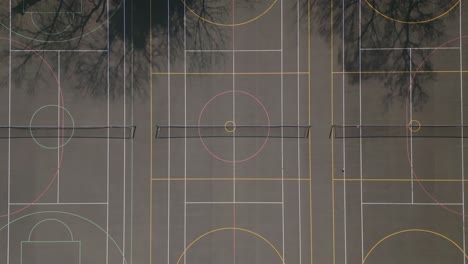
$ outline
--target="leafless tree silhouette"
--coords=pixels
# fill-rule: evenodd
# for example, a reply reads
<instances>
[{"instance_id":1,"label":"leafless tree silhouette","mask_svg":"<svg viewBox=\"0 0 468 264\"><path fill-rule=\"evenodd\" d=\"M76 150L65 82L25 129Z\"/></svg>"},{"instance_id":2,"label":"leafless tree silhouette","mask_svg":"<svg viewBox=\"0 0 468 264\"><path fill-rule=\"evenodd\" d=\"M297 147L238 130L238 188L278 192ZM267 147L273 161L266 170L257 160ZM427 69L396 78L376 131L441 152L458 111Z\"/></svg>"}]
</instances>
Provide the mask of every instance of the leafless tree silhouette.
<instances>
[{"instance_id":1,"label":"leafless tree silhouette","mask_svg":"<svg viewBox=\"0 0 468 264\"><path fill-rule=\"evenodd\" d=\"M337 61L345 71L359 71L359 58L361 62L361 71L386 70L408 71L417 69L427 71L431 71L433 67L430 60L421 65L424 60L433 50L417 49L426 46L438 46L446 37L449 23L454 20L450 14L442 18L425 23L413 24L396 22L383 17L372 9L369 4L383 14L391 18L403 21L426 21L438 16L456 4L455 0L440 1L430 0L408 0L404 1L394 0L381 1L373 0L366 1L362 0L333 0L334 9L330 13L331 1L314 0L310 6L313 19L317 22L319 34L329 41L330 37L330 14L333 14L334 37L345 42L345 51L343 55L341 48L337 52ZM389 105L398 98L402 103L407 96L409 87L409 74L400 74L386 73L384 74L362 74L362 80L375 79L381 81L387 91L384 102ZM413 105L420 108L426 101L428 96L424 87L426 81L435 79L437 75L425 73L417 76L414 80L412 90ZM360 47L365 48L397 47L401 49L359 52ZM350 75L349 79L351 83L359 83L359 75ZM307 0L302 0L301 4L302 10L308 10L309 6ZM341 60L344 55L344 64Z\"/></svg>"}]
</instances>

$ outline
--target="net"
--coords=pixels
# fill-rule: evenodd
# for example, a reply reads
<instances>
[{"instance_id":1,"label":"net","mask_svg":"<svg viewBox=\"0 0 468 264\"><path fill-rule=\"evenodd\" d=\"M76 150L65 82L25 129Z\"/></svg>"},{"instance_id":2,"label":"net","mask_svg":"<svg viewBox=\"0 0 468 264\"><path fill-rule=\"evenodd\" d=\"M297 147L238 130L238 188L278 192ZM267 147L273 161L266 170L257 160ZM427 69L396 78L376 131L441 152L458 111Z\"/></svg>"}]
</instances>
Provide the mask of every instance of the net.
<instances>
[{"instance_id":1,"label":"net","mask_svg":"<svg viewBox=\"0 0 468 264\"><path fill-rule=\"evenodd\" d=\"M451 126L429 125L413 125L409 126L405 125L382 126L378 126L362 125L364 126L353 125L343 126L335 125L331 127L330 137L339 138L337 139L344 138L405 138L409 137L416 138L468 138L468 126Z\"/></svg>"},{"instance_id":2,"label":"net","mask_svg":"<svg viewBox=\"0 0 468 264\"><path fill-rule=\"evenodd\" d=\"M218 137L255 138L308 138L309 136L310 126L258 126L238 125L234 127L218 126L156 126L156 133L155 137L160 139L171 138L214 138Z\"/></svg>"},{"instance_id":3,"label":"net","mask_svg":"<svg viewBox=\"0 0 468 264\"><path fill-rule=\"evenodd\" d=\"M31 127L27 126L0 126L0 139L16 138L20 139L25 138L81 138L126 139L133 139L135 135L136 126L116 126L94 127L89 126L83 127L70 127L36 126Z\"/></svg>"}]
</instances>

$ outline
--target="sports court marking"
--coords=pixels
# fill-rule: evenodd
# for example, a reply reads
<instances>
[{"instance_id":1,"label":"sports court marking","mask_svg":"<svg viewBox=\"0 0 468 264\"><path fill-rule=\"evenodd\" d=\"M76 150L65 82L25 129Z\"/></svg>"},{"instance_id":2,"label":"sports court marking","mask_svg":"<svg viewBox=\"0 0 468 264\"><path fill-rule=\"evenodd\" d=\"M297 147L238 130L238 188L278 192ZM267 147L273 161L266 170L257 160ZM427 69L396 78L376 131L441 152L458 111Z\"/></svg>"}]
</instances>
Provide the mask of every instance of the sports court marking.
<instances>
[{"instance_id":1,"label":"sports court marking","mask_svg":"<svg viewBox=\"0 0 468 264\"><path fill-rule=\"evenodd\" d=\"M464 184L461 184L462 188L462 199L460 203L422 203L414 202L413 197L410 202L405 203L367 202L363 202L363 182L451 182L466 182L464 175L464 165L462 161L462 175L461 179L418 179L413 177L406 179L381 179L377 178L373 179L369 179L363 178L362 158L362 130L359 139L360 165L359 178L347 178L345 167L346 167L345 137L343 140L343 178L335 178L334 171L335 167L334 156L334 138L331 139L332 181L332 226L333 232L332 236L333 252L333 263L335 263L336 257L335 222L335 193L334 182L343 182L343 206L344 214L343 219L344 231L344 247L343 251L344 255L344 263L348 263L347 246L347 221L346 182L357 182L360 186L360 202L361 206L360 210L361 230L361 259L363 264L371 252L379 243L388 238L399 233L408 232L413 232L410 230L400 231L388 236L375 245L367 255L364 254L364 237L363 205L370 206L425 206L429 205L438 206L444 205L461 206L464 215L465 208L464 199ZM333 39L334 33L333 4L334 0L331 0L331 17L330 21L331 35L330 55L331 71L331 75L342 74L342 88L343 94L342 101L343 111L343 125L346 125L345 98L345 83L344 76L347 74L359 74L359 125L361 128L362 122L362 75L367 74L407 74L411 76L413 70L405 71L362 71L361 58L361 52L367 50L380 50L407 49L411 52L412 48L363 48L361 45L361 18L362 2L365 1L369 4L368 0L360 0L358 5L359 11L359 71L335 71L333 66L334 58L333 52L334 50ZM457 3L444 13L429 20L416 22L394 21L408 24L425 23L441 17L447 14L458 5L459 11L460 36L459 47L447 47L441 48L423 47L418 49L436 50L441 49L450 49L459 50L460 54L460 70L417 71L420 73L454 73L459 74L462 81L464 71L462 65L462 43L461 39L462 33L462 5L461 1L457 1ZM463 245L459 246L445 236L429 230L413 229L416 232L427 232L443 238L449 241L457 247L465 255L464 262L466 264L465 243L465 217L462 217L463 225L462 229ZM331 123L334 125L333 105L334 101L333 95L334 85L332 76L330 89L331 95L332 112ZM461 123L463 126L463 90L461 84L460 89ZM344 61L345 41L343 30L342 45L342 65L345 65ZM342 11L342 17L343 29L345 22L345 15ZM461 157L464 161L464 151L461 147ZM342 7L345 7L345 0L342 0ZM461 137L461 145L463 145L463 137Z\"/></svg>"},{"instance_id":2,"label":"sports court marking","mask_svg":"<svg viewBox=\"0 0 468 264\"><path fill-rule=\"evenodd\" d=\"M193 178L189 177L185 178L169 177L171 178L153 178L152 181L205 181L232 181L232 177L218 178ZM307 178L276 178L254 178L256 177L250 178L243 178L237 177L236 180L241 181L294 181L308 181L311 179Z\"/></svg>"},{"instance_id":3,"label":"sports court marking","mask_svg":"<svg viewBox=\"0 0 468 264\"><path fill-rule=\"evenodd\" d=\"M111 15L108 4L105 13L108 17L104 22L93 29L75 38L57 41L47 40L33 39L16 32L9 30L9 83L8 87L9 91L9 122L9 127L11 127L12 119L11 99L12 89L12 52L32 52L42 56L37 52L48 52L57 53L58 59L57 78L60 87L60 75L61 71L60 62L60 56L61 52L99 52L107 53L107 139L106 176L107 180L106 189L107 202L72 202L68 203L60 202L60 187L57 188L57 202L53 203L46 203L34 201L34 205L50 206L59 205L79 205L104 206L106 211L106 223L105 232L108 233L109 229L109 210L110 204L109 195L110 191L109 189L110 181L109 177L110 161L109 155L110 131L111 126L110 121L110 84L109 80L110 57L109 30L106 30L107 46L105 50L101 49L97 50L55 50L51 49L43 50L37 50L31 49L12 39L12 33L33 41L44 42L67 42L88 35L105 25L109 28L109 18L115 14L115 10ZM126 237L127 216L126 215L126 196L127 188L126 184L127 176L127 147L125 142L123 145L123 157L124 161L122 175L123 173L123 185L122 200L123 204L122 215L122 250L112 238L110 238L122 254L122 263L127 263L125 252L130 252L130 264L132 261L133 246L132 242L133 234L132 221L133 217L130 215L130 238ZM11 141L12 137L11 130L9 130L8 147L8 208L7 219L8 223L12 223L10 215L16 212L11 212L11 206L24 206L28 207L32 205L31 203L11 203ZM1 229L7 229L7 264L10 264L10 226L9 224ZM132 139L130 156L131 162L131 168L130 179L133 189L133 141ZM126 101L127 94L123 93L123 121L126 126L126 117L127 111ZM109 263L109 237L107 234L105 247L106 257L106 263ZM63 102L61 102L61 94L58 90L58 98L57 107L64 110L71 116L65 108ZM124 41L123 62L123 66L126 70L126 44ZM126 0L122 0L117 6L116 10L120 8L126 9ZM10 10L9 25L0 24L7 29L12 28L12 16ZM131 196L130 207L131 214L133 214L133 193L130 189ZM26 49L12 49L12 43L18 44ZM123 73L123 84L126 90L128 85L126 82L127 74ZM130 239L130 250L126 250L126 242ZM126 12L123 12L123 20L126 21ZM132 101L133 99L133 82L131 86ZM59 186L59 170L56 179ZM34 13L48 13L46 12L28 12L32 15ZM58 152L61 148L64 144L56 149ZM57 163L62 162L59 156ZM124 129L124 139L127 132ZM133 100L131 109L133 114ZM124 37L126 34L126 29L124 29ZM9 2L11 7L12 1ZM58 13L56 12L47 12L50 13ZM17 221L19 218L12 221ZM58 119L60 115L58 112ZM131 122L133 123L133 116ZM59 136L57 140L59 143ZM60 118L58 123L60 124Z\"/></svg>"},{"instance_id":4,"label":"sports court marking","mask_svg":"<svg viewBox=\"0 0 468 264\"><path fill-rule=\"evenodd\" d=\"M185 7L184 13L186 9L196 17L205 22L213 25L225 27L235 27L245 25L255 21L259 19L269 12L275 5L278 1L279 0L270 0L272 1L270 6L259 15L251 19L241 22L234 22L234 17L232 23L222 23L216 22L199 15L189 6L188 6L184 0L181 0ZM232 10L234 16L234 5L233 3Z\"/></svg>"},{"instance_id":5,"label":"sports court marking","mask_svg":"<svg viewBox=\"0 0 468 264\"><path fill-rule=\"evenodd\" d=\"M363 72L355 71L348 71L342 72L344 71L340 71L336 72L333 72L333 74L409 74L413 72L407 71L361 71ZM466 70L438 70L428 71L420 70L422 71L417 71L418 74L423 73L460 73L467 73L468 71Z\"/></svg>"},{"instance_id":6,"label":"sports court marking","mask_svg":"<svg viewBox=\"0 0 468 264\"><path fill-rule=\"evenodd\" d=\"M211 52L202 50L184 50L184 72L172 72L170 63L171 53L170 44L167 51L168 55L168 72L151 72L150 77L150 125L151 145L153 145L153 86L153 75L160 75L167 76L168 85L167 90L169 103L168 104L168 121L170 127L171 119L171 106L170 102L171 94L171 75L180 75L184 76L184 126L187 126L187 76L192 75L225 75L229 76L244 75L280 75L281 79L285 75L308 75L308 121L309 127L311 122L310 109L311 84L310 71L311 66L310 57L310 35L311 31L310 26L310 0L308 0L308 24L307 28L308 42L308 72L299 72L299 61L298 63L298 72L236 72L234 66L232 72L188 72L187 67L186 56L188 52ZM167 178L154 178L153 165L153 148L150 149L150 182L155 181L167 181L167 188L168 196L170 197L171 188L169 183L173 181L184 181L184 246L187 246L187 235L185 231L188 225L186 217L186 206L189 202L186 199L187 182L192 180L209 181L217 180L228 181L233 181L233 189L237 180L256 180L254 179L239 178L235 177L236 169L233 164L233 177L229 178L187 178L187 137L184 138L184 178L179 178L171 177L171 164L170 155L167 162L169 167ZM311 201L312 197L311 172L311 144L309 139L308 149L309 153L309 160L308 179L295 179L298 183L299 188L302 181L309 181L310 241L310 261L313 262L312 253L312 208ZM153 263L153 230L153 185L150 184L150 216L150 242L149 263ZM167 227L167 243L169 246L170 240L170 217L171 199L167 199L168 224ZM281 59L283 62L283 41L281 40L281 50L264 50L258 52L281 52ZM187 37L186 34L187 27L185 18L186 12L184 18L184 46L186 46ZM284 177L283 171L281 179L261 179L264 180L271 180L284 182L290 179ZM283 111L283 85L281 85L281 112ZM150 34L150 54L153 54L152 40L153 36ZM234 49L226 51L211 51L214 52L229 52L233 54L239 51ZM170 154L171 148L171 141L169 136L167 148ZM281 1L281 20L283 20L283 1ZM283 252L285 248L284 243L284 219L283 222ZM233 139L233 153L235 153L235 136ZM235 197L235 188L232 204L237 204ZM238 52L254 52L254 50L241 50ZM153 59L150 55L150 69L153 64ZM235 90L235 78L233 78L233 90ZM233 95L233 111L235 106L235 98ZM170 246L167 249L167 255L170 256ZM284 206L282 206L282 217L284 217ZM281 34L283 39L283 28L281 26ZM233 20L232 27L237 25ZM299 49L297 57L300 58ZM166 262L170 264L169 257ZM168 19L168 27L171 25ZM170 39L168 35L168 43L170 43ZM281 121L284 115L281 113ZM284 199L284 193L282 192L283 201ZM299 117L299 106L298 108L298 119ZM236 64L233 59L233 66ZM188 11L187 6L184 11ZM231 119L235 121L235 116ZM282 151L283 149L283 139L282 141ZM296 10L300 11L299 6ZM185 254L183 258L185 263ZM299 230L301 228L299 222ZM302 262L302 254L300 258ZM150 14L150 19L153 14ZM298 140L298 146L300 145ZM282 183L282 189L284 188Z\"/></svg>"},{"instance_id":7,"label":"sports court marking","mask_svg":"<svg viewBox=\"0 0 468 264\"><path fill-rule=\"evenodd\" d=\"M369 0L364 0L369 8L371 8L374 12L383 17L391 21L404 24L421 24L431 22L435 20L439 19L445 16L450 13L453 9L457 7L460 2L461 4L461 0L458 0L451 6L447 10L440 14L428 19L424 19L419 21L406 21L394 18L387 15L383 13L371 3L370 4ZM360 0L360 4L361 6L361 2Z\"/></svg>"},{"instance_id":8,"label":"sports court marking","mask_svg":"<svg viewBox=\"0 0 468 264\"><path fill-rule=\"evenodd\" d=\"M446 236L437 232L431 230L421 229L406 229L408 230L404 230L398 231L386 236L373 245L373 246L367 253L364 258L362 262L362 264L366 263L366 261L368 258L377 247L382 243L388 239L401 234L408 233L424 233L436 236L437 237L441 238L449 242L459 250L464 257L464 263L468 257L468 256L463 248L457 243L453 240Z\"/></svg>"},{"instance_id":9,"label":"sports court marking","mask_svg":"<svg viewBox=\"0 0 468 264\"><path fill-rule=\"evenodd\" d=\"M156 75L295 75L299 74L308 75L308 72L233 72L235 73L229 72L154 72L151 74Z\"/></svg>"}]
</instances>

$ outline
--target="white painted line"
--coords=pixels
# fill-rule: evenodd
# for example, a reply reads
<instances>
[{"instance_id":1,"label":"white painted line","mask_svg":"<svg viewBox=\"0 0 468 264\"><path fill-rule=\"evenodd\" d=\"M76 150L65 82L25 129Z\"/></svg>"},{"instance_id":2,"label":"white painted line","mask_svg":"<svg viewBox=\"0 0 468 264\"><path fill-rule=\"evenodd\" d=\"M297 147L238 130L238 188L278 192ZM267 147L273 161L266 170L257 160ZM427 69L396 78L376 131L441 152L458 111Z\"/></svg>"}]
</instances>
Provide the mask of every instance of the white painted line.
<instances>
[{"instance_id":1,"label":"white painted line","mask_svg":"<svg viewBox=\"0 0 468 264\"><path fill-rule=\"evenodd\" d=\"M107 18L106 16L107 26L107 126L110 126L110 53L110 33L109 12L109 8L110 4L108 0L106 2L106 12ZM106 178L107 184L107 192L106 190L107 198L107 203L109 203L110 181L110 130L108 127L107 132L107 158L106 162L107 180ZM107 204L106 209L106 233L109 233L109 204ZM106 236L106 264L109 264L109 236Z\"/></svg>"},{"instance_id":2,"label":"white painted line","mask_svg":"<svg viewBox=\"0 0 468 264\"><path fill-rule=\"evenodd\" d=\"M281 50L272 49L270 50L242 50L235 49L237 50L187 50L188 53L224 53L243 52L281 52Z\"/></svg>"},{"instance_id":3,"label":"white painted line","mask_svg":"<svg viewBox=\"0 0 468 264\"><path fill-rule=\"evenodd\" d=\"M417 50L457 50L461 48L459 47L415 47L411 48L362 48L359 50L363 51L367 51L384 50L406 50L410 49Z\"/></svg>"},{"instance_id":4,"label":"white painted line","mask_svg":"<svg viewBox=\"0 0 468 264\"><path fill-rule=\"evenodd\" d=\"M346 190L347 182L345 181L343 184L343 204L344 210L343 214L344 242L344 264L347 264L348 257L347 256L347 202L346 197L347 193ZM345 25L345 10L344 12L345 6L345 2L346 1L342 0L342 65L344 73L346 71L345 58L345 29L344 31ZM343 73L342 78L342 125L345 126L346 124L346 105L345 82L345 76ZM344 135L342 143L343 159L343 169L342 167L343 174L343 178L346 180L346 136ZM344 133L346 133L344 129Z\"/></svg>"},{"instance_id":5,"label":"white painted line","mask_svg":"<svg viewBox=\"0 0 468 264\"><path fill-rule=\"evenodd\" d=\"M126 264L126 205L126 180L127 176L126 171L126 165L127 161L126 156L126 146L127 142L126 137L126 130L124 130L123 153L123 196L122 200L123 206L123 211L122 215L123 221L122 244L122 264ZM123 102L123 109L124 107L123 116L123 120L125 127L127 124L126 117L127 113L126 100L127 86L126 80L127 76L126 71L126 47L127 49L126 40L126 0L123 0L123 43Z\"/></svg>"},{"instance_id":6,"label":"white painted line","mask_svg":"<svg viewBox=\"0 0 468 264\"><path fill-rule=\"evenodd\" d=\"M106 202L63 202L59 203L35 203L32 205L37 206L42 205L46 206L55 205L108 205L108 203ZM30 205L30 203L11 203L12 206L25 206Z\"/></svg>"},{"instance_id":7,"label":"white painted line","mask_svg":"<svg viewBox=\"0 0 468 264\"><path fill-rule=\"evenodd\" d=\"M57 54L57 75L58 80L57 95L57 105L59 106L57 109L57 162L57 198L56 196L57 203L60 203L60 173L61 169L60 158L61 147L60 140L60 132L61 124L60 120L61 104L61 82L60 59L61 61L60 51L58 51Z\"/></svg>"},{"instance_id":8,"label":"white painted line","mask_svg":"<svg viewBox=\"0 0 468 264\"><path fill-rule=\"evenodd\" d=\"M10 211L11 195L11 128L8 131L8 190L7 192L8 194L7 222L8 223L12 222L10 221L11 215L10 217L11 209ZM12 71L12 58L11 54L12 46L12 30L9 30L9 62L8 85L9 94L8 105L8 123L10 128L11 126L11 95L12 89L11 85L12 77L11 79ZM10 225L8 225L7 230L7 253L6 251L7 264L10 264ZM12 29L12 0L10 0L9 3L9 28Z\"/></svg>"},{"instance_id":9,"label":"white painted line","mask_svg":"<svg viewBox=\"0 0 468 264\"><path fill-rule=\"evenodd\" d=\"M462 203L400 203L382 202L364 202L361 204L366 205L421 205L434 206L438 206L442 205L447 206L461 206L464 204Z\"/></svg>"},{"instance_id":10,"label":"white painted line","mask_svg":"<svg viewBox=\"0 0 468 264\"><path fill-rule=\"evenodd\" d=\"M360 182L360 214L361 236L361 263L364 259L364 236L363 203L363 172L362 161L363 157L362 152L362 72L362 59L361 55L362 39L362 0L359 0L359 73L359 123L360 127L359 146L359 150L360 160L359 158L360 177L361 181Z\"/></svg>"},{"instance_id":11,"label":"white painted line","mask_svg":"<svg viewBox=\"0 0 468 264\"><path fill-rule=\"evenodd\" d=\"M414 203L414 181L413 152L413 134L411 130L410 133L410 165L411 171L410 169L411 185L411 203ZM413 119L413 100L412 93L413 95L412 74L412 49L409 49L409 56L410 60L409 65L409 84L411 88L409 97L410 103L409 101L410 115L410 123Z\"/></svg>"},{"instance_id":12,"label":"white painted line","mask_svg":"<svg viewBox=\"0 0 468 264\"><path fill-rule=\"evenodd\" d=\"M221 204L236 204L234 205L241 204L274 204L283 205L283 202L279 201L280 202L263 202L249 201L245 202L239 201L228 201L224 202L216 201L188 201L185 203L189 205L204 204L212 205Z\"/></svg>"},{"instance_id":13,"label":"white painted line","mask_svg":"<svg viewBox=\"0 0 468 264\"><path fill-rule=\"evenodd\" d=\"M284 137L284 129L285 128L281 127L281 179L282 177L281 184L282 208L281 207L282 213L282 257L286 262L285 249L285 221L284 204L285 200L284 191ZM281 125L285 124L284 123L284 95L283 97L284 89L284 80L283 71L284 65L283 67L284 59L284 28L283 30L284 24L284 15L283 0L281 0L281 21L280 25L281 41L281 73L280 77L281 83Z\"/></svg>"},{"instance_id":14,"label":"white painted line","mask_svg":"<svg viewBox=\"0 0 468 264\"><path fill-rule=\"evenodd\" d=\"M171 127L168 130L168 169L167 176L169 180L167 182L167 188L168 192L167 197L167 264L170 264L170 229L171 231L170 223L171 203L170 205L171 197L171 183L170 178L171 180ZM170 65L171 53L170 28L171 25L170 20L170 0L167 0L167 14L168 32L167 36L168 46L167 44L168 49L167 54L168 52L167 58L168 57L167 61L168 73L171 73L171 63ZM171 126L171 75L169 74L167 75L168 87L167 91L168 93L167 97L168 103L168 125Z\"/></svg>"},{"instance_id":15,"label":"white painted line","mask_svg":"<svg viewBox=\"0 0 468 264\"><path fill-rule=\"evenodd\" d=\"M460 101L461 107L460 111L461 129L461 168L462 178L463 182L461 183L462 189L462 229L463 251L466 252L466 245L465 222L465 187L464 182L465 178L464 161L465 161L464 156L464 112L463 89L463 55L462 24L463 26L462 19L462 0L459 3L459 44L460 48L459 52L460 58L459 56L460 66ZM464 264L466 264L466 259L467 258L463 257Z\"/></svg>"},{"instance_id":16,"label":"white painted line","mask_svg":"<svg viewBox=\"0 0 468 264\"><path fill-rule=\"evenodd\" d=\"M184 4L184 123L185 129L184 134L185 132L184 139L184 229L183 248L185 249L187 246L187 127L187 70L187 55L186 51L187 43L187 26L186 7ZM186 264L186 254L184 254L184 264Z\"/></svg>"},{"instance_id":17,"label":"white painted line","mask_svg":"<svg viewBox=\"0 0 468 264\"><path fill-rule=\"evenodd\" d=\"M302 264L302 215L301 211L302 207L301 202L301 180L298 180L298 239L299 247L298 245L299 255L299 264ZM300 70L300 4L299 0L297 0L296 3L297 8L296 12L297 18L296 22L297 26L297 69L296 71L299 72ZM297 74L297 124L299 127L300 123L300 76L301 75ZM297 150L298 164L297 162L298 170L298 179L301 179L301 162L300 139L300 132L298 128Z\"/></svg>"},{"instance_id":18,"label":"white painted line","mask_svg":"<svg viewBox=\"0 0 468 264\"><path fill-rule=\"evenodd\" d=\"M49 50L51 49L43 50L32 50L30 49L18 50L15 49L10 51L15 52L59 52L57 51L64 52L109 52L106 50L58 50L60 49L54 50Z\"/></svg>"}]
</instances>

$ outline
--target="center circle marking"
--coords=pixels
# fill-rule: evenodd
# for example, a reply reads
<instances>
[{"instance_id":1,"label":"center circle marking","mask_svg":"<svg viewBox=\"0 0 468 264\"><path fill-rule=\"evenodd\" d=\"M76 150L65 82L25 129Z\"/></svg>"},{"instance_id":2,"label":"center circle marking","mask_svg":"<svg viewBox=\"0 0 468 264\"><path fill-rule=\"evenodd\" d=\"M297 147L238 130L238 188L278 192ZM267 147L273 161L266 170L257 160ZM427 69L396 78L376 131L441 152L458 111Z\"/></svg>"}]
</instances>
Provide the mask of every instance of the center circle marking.
<instances>
[{"instance_id":1,"label":"center circle marking","mask_svg":"<svg viewBox=\"0 0 468 264\"><path fill-rule=\"evenodd\" d=\"M247 161L257 156L263 149L268 141L270 133L270 119L269 114L266 108L263 104L258 98L251 94L247 92L240 90L229 90L220 93L211 98L204 106L201 111L199 115L198 122L198 132L200 141L203 146L208 153L215 158L221 161L229 163L238 163ZM262 109L267 119L267 134L262 144L258 150L254 153L247 157L239 160L235 159L229 160L221 157L213 152L206 144L203 137L201 130L202 125L201 124L202 118L205 111L208 106L216 99L221 96L225 95L230 93L246 95L255 101Z\"/></svg>"},{"instance_id":2,"label":"center circle marking","mask_svg":"<svg viewBox=\"0 0 468 264\"><path fill-rule=\"evenodd\" d=\"M61 106L57 105L49 104L51 105L46 105L41 107L35 111L30 120L29 124L29 128L31 136L35 143L40 146L46 149L57 149L62 147L69 143L72 138L73 138L74 132L75 123L73 117L69 111L65 108ZM40 111L51 107L59 108L63 113L64 111L68 115L72 123L72 131L70 137L69 136L65 142L61 141L63 142L57 146L51 147L52 146L47 146L39 142L35 137L33 133L32 126L34 119L36 116ZM65 127L61 126L56 129L62 129Z\"/></svg>"}]
</instances>

